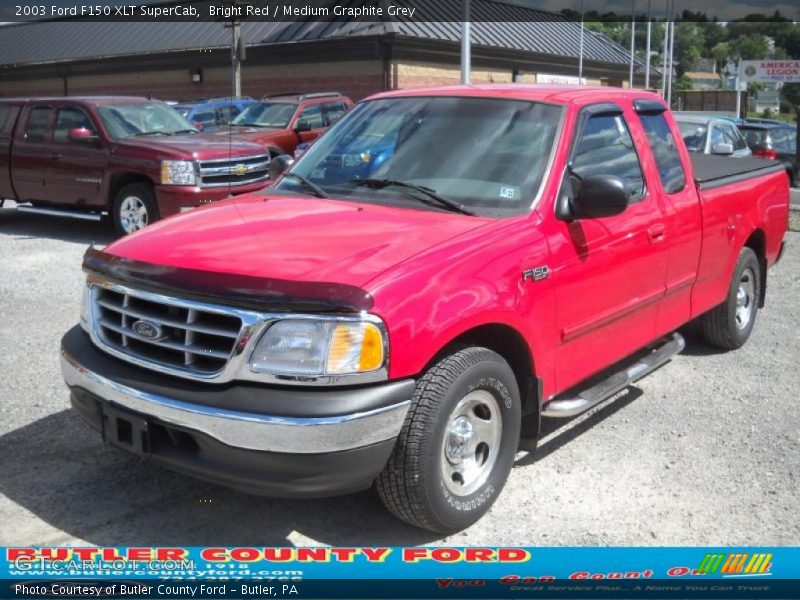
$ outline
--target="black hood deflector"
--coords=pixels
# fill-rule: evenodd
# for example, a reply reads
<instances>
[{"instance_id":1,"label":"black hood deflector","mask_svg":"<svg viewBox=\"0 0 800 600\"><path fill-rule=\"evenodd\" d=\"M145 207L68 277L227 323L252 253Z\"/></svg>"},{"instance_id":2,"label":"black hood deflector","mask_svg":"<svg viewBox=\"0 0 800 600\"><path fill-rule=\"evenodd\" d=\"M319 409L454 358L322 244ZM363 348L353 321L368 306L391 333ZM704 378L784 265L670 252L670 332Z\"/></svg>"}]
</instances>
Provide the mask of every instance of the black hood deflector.
<instances>
[{"instance_id":1,"label":"black hood deflector","mask_svg":"<svg viewBox=\"0 0 800 600\"><path fill-rule=\"evenodd\" d=\"M90 246L84 255L83 268L86 272L106 278L112 282L127 285L141 290L184 298L260 311L281 312L354 312L369 311L373 305L373 298L359 287L339 283L294 281L226 273L219 273L147 263L119 257Z\"/></svg>"}]
</instances>

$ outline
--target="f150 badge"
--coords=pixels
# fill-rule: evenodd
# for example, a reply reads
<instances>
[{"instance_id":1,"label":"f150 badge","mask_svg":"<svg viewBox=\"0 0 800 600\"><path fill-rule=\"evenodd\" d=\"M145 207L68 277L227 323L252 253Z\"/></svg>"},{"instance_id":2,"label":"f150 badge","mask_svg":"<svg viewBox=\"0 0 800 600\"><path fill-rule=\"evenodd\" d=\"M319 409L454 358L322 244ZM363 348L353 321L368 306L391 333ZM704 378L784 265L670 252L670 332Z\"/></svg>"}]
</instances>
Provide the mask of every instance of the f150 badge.
<instances>
[{"instance_id":1,"label":"f150 badge","mask_svg":"<svg viewBox=\"0 0 800 600\"><path fill-rule=\"evenodd\" d=\"M549 275L549 270L548 266L544 265L528 269L522 272L523 281L530 279L535 282L540 281L546 279Z\"/></svg>"}]
</instances>

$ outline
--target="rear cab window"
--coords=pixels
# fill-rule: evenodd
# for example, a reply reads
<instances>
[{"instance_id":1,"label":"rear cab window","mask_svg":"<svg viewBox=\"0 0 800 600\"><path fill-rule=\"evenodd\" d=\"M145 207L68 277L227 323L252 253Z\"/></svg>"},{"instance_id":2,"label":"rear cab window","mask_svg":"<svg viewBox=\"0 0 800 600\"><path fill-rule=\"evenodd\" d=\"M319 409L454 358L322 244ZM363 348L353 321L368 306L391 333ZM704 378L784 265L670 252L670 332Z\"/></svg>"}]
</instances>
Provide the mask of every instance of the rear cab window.
<instances>
[{"instance_id":1,"label":"rear cab window","mask_svg":"<svg viewBox=\"0 0 800 600\"><path fill-rule=\"evenodd\" d=\"M36 143L45 141L50 125L52 111L52 107L48 105L39 105L32 108L28 116L28 120L26 126L24 139L28 142Z\"/></svg>"},{"instance_id":2,"label":"rear cab window","mask_svg":"<svg viewBox=\"0 0 800 600\"><path fill-rule=\"evenodd\" d=\"M654 158L662 185L666 193L671 194L683 190L687 181L678 149L674 138L663 113L641 113L639 117L644 130Z\"/></svg>"}]
</instances>

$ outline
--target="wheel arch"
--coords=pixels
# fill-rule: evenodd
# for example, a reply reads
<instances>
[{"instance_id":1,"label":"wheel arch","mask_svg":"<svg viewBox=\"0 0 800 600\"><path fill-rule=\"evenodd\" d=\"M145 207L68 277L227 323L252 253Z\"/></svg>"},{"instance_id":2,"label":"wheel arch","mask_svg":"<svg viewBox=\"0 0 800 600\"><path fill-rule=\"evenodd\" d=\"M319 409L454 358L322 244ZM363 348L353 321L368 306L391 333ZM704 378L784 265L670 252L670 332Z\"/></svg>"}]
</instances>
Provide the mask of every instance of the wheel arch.
<instances>
[{"instance_id":1,"label":"wheel arch","mask_svg":"<svg viewBox=\"0 0 800 600\"><path fill-rule=\"evenodd\" d=\"M113 204L116 196L122 188L132 183L143 183L149 185L154 188L154 182L148 176L138 173L124 172L115 173L111 176L108 189L107 206L109 213L113 210Z\"/></svg>"},{"instance_id":2,"label":"wheel arch","mask_svg":"<svg viewBox=\"0 0 800 600\"><path fill-rule=\"evenodd\" d=\"M750 248L756 255L759 262L760 270L760 281L759 308L763 308L765 304L765 300L767 285L767 270L766 247L766 234L764 230L760 228L756 228L749 236L745 242L744 247Z\"/></svg>"},{"instance_id":3,"label":"wheel arch","mask_svg":"<svg viewBox=\"0 0 800 600\"><path fill-rule=\"evenodd\" d=\"M508 362L515 375L520 392L522 403L522 411L524 416L538 414L542 393L542 382L536 373L534 357L530 347L523 334L516 328L506 323L490 322L471 327L453 336L441 346L440 350L425 364L424 371L448 354L459 348L474 346L481 346L496 352Z\"/></svg>"}]
</instances>

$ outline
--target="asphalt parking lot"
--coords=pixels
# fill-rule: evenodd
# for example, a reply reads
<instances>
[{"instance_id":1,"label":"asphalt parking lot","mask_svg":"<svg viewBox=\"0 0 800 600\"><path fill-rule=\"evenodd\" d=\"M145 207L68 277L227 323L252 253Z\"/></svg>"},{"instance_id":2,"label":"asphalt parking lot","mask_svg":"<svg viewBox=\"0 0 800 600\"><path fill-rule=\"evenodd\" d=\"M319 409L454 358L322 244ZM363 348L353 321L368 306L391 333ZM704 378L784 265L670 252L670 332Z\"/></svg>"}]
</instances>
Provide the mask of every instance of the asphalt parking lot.
<instances>
[{"instance_id":1,"label":"asphalt parking lot","mask_svg":"<svg viewBox=\"0 0 800 600\"><path fill-rule=\"evenodd\" d=\"M766 309L760 313L752 339L741 351L720 354L704 345L693 325L683 329L689 345L682 354L614 400L567 424L545 423L546 435L536 454L520 453L509 482L492 511L471 529L447 538L409 528L388 516L372 491L336 499L299 501L253 497L168 472L103 445L98 436L69 410L68 395L60 376L58 354L60 336L77 321L82 280L80 262L87 244L109 242L111 237L101 225L18 213L0 208L0 523L0 545L386 545L444 544L471 545L795 545L800 544L800 514L796 508L800 489L800 411L798 407L800 342L800 233L789 233L786 257L771 273Z\"/></svg>"}]
</instances>

